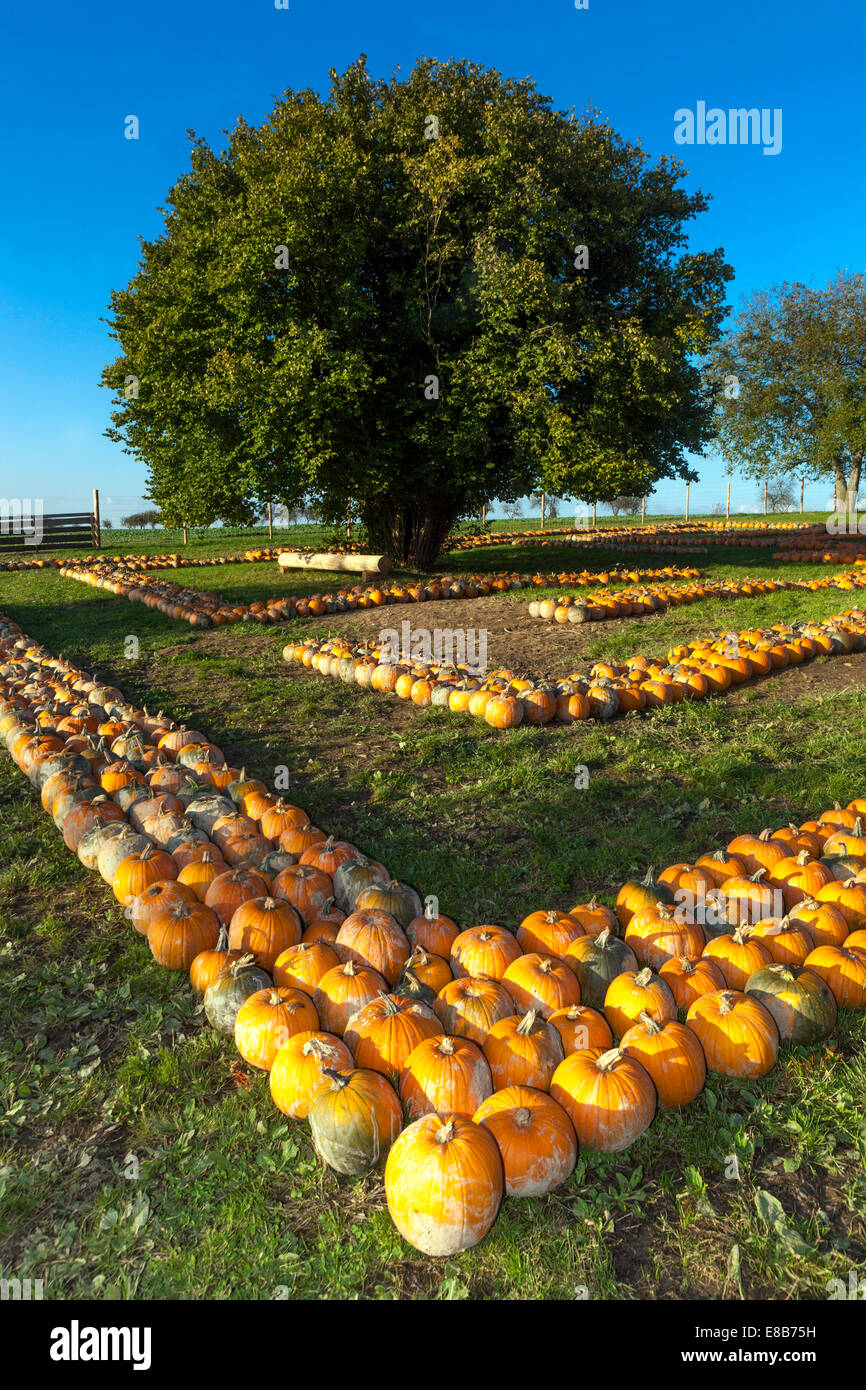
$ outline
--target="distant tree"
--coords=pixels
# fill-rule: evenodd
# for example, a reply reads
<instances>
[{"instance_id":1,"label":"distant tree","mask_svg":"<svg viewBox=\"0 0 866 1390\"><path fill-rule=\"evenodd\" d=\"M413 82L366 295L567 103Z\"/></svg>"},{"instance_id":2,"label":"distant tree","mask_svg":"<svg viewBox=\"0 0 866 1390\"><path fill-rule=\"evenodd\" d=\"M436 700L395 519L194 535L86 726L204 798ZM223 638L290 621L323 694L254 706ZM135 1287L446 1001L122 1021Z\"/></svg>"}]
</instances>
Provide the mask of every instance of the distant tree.
<instances>
[{"instance_id":1,"label":"distant tree","mask_svg":"<svg viewBox=\"0 0 866 1390\"><path fill-rule=\"evenodd\" d=\"M523 504L521 499L517 499L506 504L503 509L505 517L511 519L522 519L524 514L523 509Z\"/></svg>"},{"instance_id":2,"label":"distant tree","mask_svg":"<svg viewBox=\"0 0 866 1390\"><path fill-rule=\"evenodd\" d=\"M530 506L533 511L540 512L543 498L544 502L544 514L545 522L559 518L564 499L552 494L539 492L530 495Z\"/></svg>"},{"instance_id":3,"label":"distant tree","mask_svg":"<svg viewBox=\"0 0 866 1390\"><path fill-rule=\"evenodd\" d=\"M836 511L855 511L866 437L866 275L840 273L826 288L816 290L800 283L787 283L756 294L747 301L732 328L709 355L706 384L716 400L718 445L728 467L754 479L779 477L833 480Z\"/></svg>"},{"instance_id":4,"label":"distant tree","mask_svg":"<svg viewBox=\"0 0 866 1390\"><path fill-rule=\"evenodd\" d=\"M121 524L123 528L139 529L145 526L144 513L135 513L121 519Z\"/></svg>"},{"instance_id":5,"label":"distant tree","mask_svg":"<svg viewBox=\"0 0 866 1390\"><path fill-rule=\"evenodd\" d=\"M720 516L725 513L725 509L720 502L716 502L713 506L711 514L715 516Z\"/></svg>"},{"instance_id":6,"label":"distant tree","mask_svg":"<svg viewBox=\"0 0 866 1390\"><path fill-rule=\"evenodd\" d=\"M783 479L778 479L767 484L767 509L769 513L778 514L795 508L796 504L793 490L791 484ZM764 498L762 488L760 499L760 506L763 510Z\"/></svg>"},{"instance_id":7,"label":"distant tree","mask_svg":"<svg viewBox=\"0 0 866 1390\"><path fill-rule=\"evenodd\" d=\"M621 495L611 500L608 504L609 509L614 516L627 515L636 515L641 509L641 495Z\"/></svg>"}]
</instances>

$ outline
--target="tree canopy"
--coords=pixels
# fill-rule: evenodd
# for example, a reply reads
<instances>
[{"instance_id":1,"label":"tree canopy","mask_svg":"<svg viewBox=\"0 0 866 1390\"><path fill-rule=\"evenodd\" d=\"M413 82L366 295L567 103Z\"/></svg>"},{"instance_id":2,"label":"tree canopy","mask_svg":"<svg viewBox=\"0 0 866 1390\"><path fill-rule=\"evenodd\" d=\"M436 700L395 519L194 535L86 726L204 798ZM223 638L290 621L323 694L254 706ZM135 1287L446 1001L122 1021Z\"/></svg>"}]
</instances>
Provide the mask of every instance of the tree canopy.
<instances>
[{"instance_id":1,"label":"tree canopy","mask_svg":"<svg viewBox=\"0 0 866 1390\"><path fill-rule=\"evenodd\" d=\"M862 274L840 274L825 288L816 290L799 283L785 283L749 297L732 326L710 355L708 375L716 398L719 447L729 466L753 478L796 476L833 480L837 511L855 511L866 437L866 280Z\"/></svg>"},{"instance_id":2,"label":"tree canopy","mask_svg":"<svg viewBox=\"0 0 866 1390\"><path fill-rule=\"evenodd\" d=\"M111 294L111 327L121 351L102 376L116 397L109 434L149 466L149 492L170 524L249 519L269 498L293 507L306 499L329 524L344 519L350 497L374 546L400 563L427 568L452 524L493 496L507 502L537 490L598 500L646 490L660 477L692 476L684 456L710 439L713 403L694 360L717 340L729 270L720 251L686 252L688 224L708 205L704 194L685 192L676 160L651 160L594 116L557 112L529 80L514 81L467 61L421 60L406 79L376 80L362 57L341 75L332 71L329 95L287 91L258 129L239 119L220 155L193 135L190 167L168 195L164 233L141 247L141 265L127 287Z\"/></svg>"}]
</instances>

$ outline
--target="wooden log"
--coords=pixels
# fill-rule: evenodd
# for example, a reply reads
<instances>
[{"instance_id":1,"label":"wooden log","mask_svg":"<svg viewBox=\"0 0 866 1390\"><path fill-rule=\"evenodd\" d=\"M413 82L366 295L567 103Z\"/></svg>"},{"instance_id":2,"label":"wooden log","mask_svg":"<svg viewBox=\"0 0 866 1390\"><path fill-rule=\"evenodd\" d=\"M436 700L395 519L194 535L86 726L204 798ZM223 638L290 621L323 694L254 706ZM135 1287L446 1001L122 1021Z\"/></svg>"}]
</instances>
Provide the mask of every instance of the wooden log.
<instances>
[{"instance_id":1,"label":"wooden log","mask_svg":"<svg viewBox=\"0 0 866 1390\"><path fill-rule=\"evenodd\" d=\"M282 570L319 570L377 575L387 575L390 571L390 561L386 555L365 555L345 553L323 553L311 555L288 550L280 553L278 563Z\"/></svg>"}]
</instances>

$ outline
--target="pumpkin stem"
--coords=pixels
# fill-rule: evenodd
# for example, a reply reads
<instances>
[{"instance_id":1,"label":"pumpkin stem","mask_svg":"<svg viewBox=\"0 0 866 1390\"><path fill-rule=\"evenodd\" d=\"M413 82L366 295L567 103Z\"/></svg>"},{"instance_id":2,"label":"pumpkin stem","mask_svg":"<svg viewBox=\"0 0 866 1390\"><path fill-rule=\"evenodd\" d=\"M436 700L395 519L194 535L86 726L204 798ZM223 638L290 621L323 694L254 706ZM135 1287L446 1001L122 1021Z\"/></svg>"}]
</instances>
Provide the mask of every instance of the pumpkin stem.
<instances>
[{"instance_id":1,"label":"pumpkin stem","mask_svg":"<svg viewBox=\"0 0 866 1390\"><path fill-rule=\"evenodd\" d=\"M611 928L605 926L595 939L596 946L600 946L604 950L611 935Z\"/></svg>"},{"instance_id":2,"label":"pumpkin stem","mask_svg":"<svg viewBox=\"0 0 866 1390\"><path fill-rule=\"evenodd\" d=\"M654 886L653 871L653 866L650 866L645 876L641 881L641 885L647 887Z\"/></svg>"},{"instance_id":3,"label":"pumpkin stem","mask_svg":"<svg viewBox=\"0 0 866 1390\"><path fill-rule=\"evenodd\" d=\"M446 1144L452 1141L455 1135L456 1126L455 1121L452 1119L443 1123L437 1131L434 1136L435 1141L440 1144Z\"/></svg>"},{"instance_id":4,"label":"pumpkin stem","mask_svg":"<svg viewBox=\"0 0 866 1390\"><path fill-rule=\"evenodd\" d=\"M602 1054L599 1058L597 1064L598 1069L604 1072L612 1068L624 1054L621 1048L613 1048Z\"/></svg>"},{"instance_id":5,"label":"pumpkin stem","mask_svg":"<svg viewBox=\"0 0 866 1390\"><path fill-rule=\"evenodd\" d=\"M531 1033L535 1023L537 1015L536 1010L529 1010L523 1017L517 1027L516 1032L522 1036L527 1036Z\"/></svg>"},{"instance_id":6,"label":"pumpkin stem","mask_svg":"<svg viewBox=\"0 0 866 1390\"><path fill-rule=\"evenodd\" d=\"M381 990L378 995L384 1002L384 1013L386 1017L392 1016L400 1011L398 1005L392 996L388 995Z\"/></svg>"},{"instance_id":7,"label":"pumpkin stem","mask_svg":"<svg viewBox=\"0 0 866 1390\"><path fill-rule=\"evenodd\" d=\"M446 1035L441 1038L438 1043L437 1050L444 1055L453 1055L455 1051L454 1039Z\"/></svg>"},{"instance_id":8,"label":"pumpkin stem","mask_svg":"<svg viewBox=\"0 0 866 1390\"><path fill-rule=\"evenodd\" d=\"M645 967L635 976L635 984L642 988L646 987L652 979L653 973L650 967Z\"/></svg>"},{"instance_id":9,"label":"pumpkin stem","mask_svg":"<svg viewBox=\"0 0 866 1390\"><path fill-rule=\"evenodd\" d=\"M352 977L357 974L357 970L353 960L349 959L344 965L341 972L348 977Z\"/></svg>"},{"instance_id":10,"label":"pumpkin stem","mask_svg":"<svg viewBox=\"0 0 866 1390\"><path fill-rule=\"evenodd\" d=\"M267 912L271 912L276 908L277 904L276 900L269 896L264 899L263 910Z\"/></svg>"},{"instance_id":11,"label":"pumpkin stem","mask_svg":"<svg viewBox=\"0 0 866 1390\"><path fill-rule=\"evenodd\" d=\"M333 1090L341 1090L351 1081L352 1071L342 1072L332 1068L322 1068L322 1074L330 1078Z\"/></svg>"},{"instance_id":12,"label":"pumpkin stem","mask_svg":"<svg viewBox=\"0 0 866 1390\"><path fill-rule=\"evenodd\" d=\"M514 1114L514 1123L520 1128L526 1128L531 1122L531 1111L526 1107L523 1106L518 1108Z\"/></svg>"},{"instance_id":13,"label":"pumpkin stem","mask_svg":"<svg viewBox=\"0 0 866 1390\"><path fill-rule=\"evenodd\" d=\"M639 1021L647 1032L652 1035L656 1035L662 1031L662 1024L651 1015L648 1011L644 1010L639 1015Z\"/></svg>"},{"instance_id":14,"label":"pumpkin stem","mask_svg":"<svg viewBox=\"0 0 866 1390\"><path fill-rule=\"evenodd\" d=\"M760 883L767 871L764 867L760 867L750 878L750 881L754 883Z\"/></svg>"},{"instance_id":15,"label":"pumpkin stem","mask_svg":"<svg viewBox=\"0 0 866 1390\"><path fill-rule=\"evenodd\" d=\"M733 994L729 991L720 992L719 1001L719 1014L726 1015L732 1012L734 1008Z\"/></svg>"}]
</instances>

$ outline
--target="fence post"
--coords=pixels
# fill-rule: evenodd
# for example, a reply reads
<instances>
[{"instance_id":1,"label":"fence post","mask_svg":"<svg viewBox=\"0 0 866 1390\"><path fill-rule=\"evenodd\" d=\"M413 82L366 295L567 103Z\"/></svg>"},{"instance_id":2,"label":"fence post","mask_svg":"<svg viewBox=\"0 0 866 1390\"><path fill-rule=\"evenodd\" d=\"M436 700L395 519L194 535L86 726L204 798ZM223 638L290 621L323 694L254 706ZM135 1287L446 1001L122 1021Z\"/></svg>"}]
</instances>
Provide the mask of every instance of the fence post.
<instances>
[{"instance_id":1,"label":"fence post","mask_svg":"<svg viewBox=\"0 0 866 1390\"><path fill-rule=\"evenodd\" d=\"M92 541L96 548L101 547L101 529L100 514L99 493L98 489L93 489L93 512Z\"/></svg>"},{"instance_id":2,"label":"fence post","mask_svg":"<svg viewBox=\"0 0 866 1390\"><path fill-rule=\"evenodd\" d=\"M597 502L595 499L593 502L593 529L597 529Z\"/></svg>"},{"instance_id":3,"label":"fence post","mask_svg":"<svg viewBox=\"0 0 866 1390\"><path fill-rule=\"evenodd\" d=\"M347 540L351 540L351 497L347 497L346 529L346 534Z\"/></svg>"},{"instance_id":4,"label":"fence post","mask_svg":"<svg viewBox=\"0 0 866 1390\"><path fill-rule=\"evenodd\" d=\"M731 485L729 480L727 486L726 509L726 520L729 520L730 516L730 501Z\"/></svg>"},{"instance_id":5,"label":"fence post","mask_svg":"<svg viewBox=\"0 0 866 1390\"><path fill-rule=\"evenodd\" d=\"M645 494L641 500L642 504L641 509L641 520L642 524L645 523L645 511L646 499Z\"/></svg>"},{"instance_id":6,"label":"fence post","mask_svg":"<svg viewBox=\"0 0 866 1390\"><path fill-rule=\"evenodd\" d=\"M540 495L540 528L543 532L545 523L545 512L546 496L543 491Z\"/></svg>"},{"instance_id":7,"label":"fence post","mask_svg":"<svg viewBox=\"0 0 866 1390\"><path fill-rule=\"evenodd\" d=\"M800 502L800 514L802 515L804 511L804 477L801 477Z\"/></svg>"},{"instance_id":8,"label":"fence post","mask_svg":"<svg viewBox=\"0 0 866 1390\"><path fill-rule=\"evenodd\" d=\"M686 523L689 519L689 503L690 483L687 481L686 488L685 519Z\"/></svg>"},{"instance_id":9,"label":"fence post","mask_svg":"<svg viewBox=\"0 0 866 1390\"><path fill-rule=\"evenodd\" d=\"M185 546L188 542L188 528L187 524L183 524L182 528L183 534L183 543Z\"/></svg>"},{"instance_id":10,"label":"fence post","mask_svg":"<svg viewBox=\"0 0 866 1390\"><path fill-rule=\"evenodd\" d=\"M268 501L267 508L268 526L269 538L273 540L273 506L272 501Z\"/></svg>"},{"instance_id":11,"label":"fence post","mask_svg":"<svg viewBox=\"0 0 866 1390\"><path fill-rule=\"evenodd\" d=\"M764 515L767 516L768 512L768 483L765 479L764 490Z\"/></svg>"}]
</instances>

